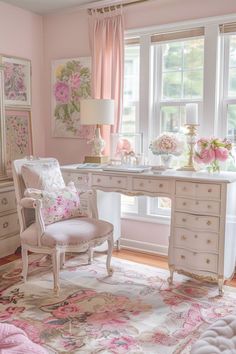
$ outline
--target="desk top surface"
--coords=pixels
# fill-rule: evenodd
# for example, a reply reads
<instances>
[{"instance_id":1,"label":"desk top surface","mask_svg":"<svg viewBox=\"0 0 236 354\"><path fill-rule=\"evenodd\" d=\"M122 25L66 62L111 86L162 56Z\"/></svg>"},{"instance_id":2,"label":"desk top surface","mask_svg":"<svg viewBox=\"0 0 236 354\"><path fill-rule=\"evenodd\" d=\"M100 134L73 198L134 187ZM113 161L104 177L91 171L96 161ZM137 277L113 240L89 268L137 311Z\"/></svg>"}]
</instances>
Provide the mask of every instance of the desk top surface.
<instances>
[{"instance_id":1,"label":"desk top surface","mask_svg":"<svg viewBox=\"0 0 236 354\"><path fill-rule=\"evenodd\" d=\"M98 167L94 168L80 168L81 164L71 164L69 165L65 165L61 166L62 171L68 172L89 173L101 173L105 175L122 175L134 177L149 177L177 179L191 180L195 181L196 180L201 180L207 182L224 182L231 183L236 182L236 172L221 171L221 172L212 174L205 171L199 171L195 172L189 171L178 171L173 169L169 169L164 171L161 171L157 173L150 170L142 172L124 171L105 171L101 168Z\"/></svg>"}]
</instances>

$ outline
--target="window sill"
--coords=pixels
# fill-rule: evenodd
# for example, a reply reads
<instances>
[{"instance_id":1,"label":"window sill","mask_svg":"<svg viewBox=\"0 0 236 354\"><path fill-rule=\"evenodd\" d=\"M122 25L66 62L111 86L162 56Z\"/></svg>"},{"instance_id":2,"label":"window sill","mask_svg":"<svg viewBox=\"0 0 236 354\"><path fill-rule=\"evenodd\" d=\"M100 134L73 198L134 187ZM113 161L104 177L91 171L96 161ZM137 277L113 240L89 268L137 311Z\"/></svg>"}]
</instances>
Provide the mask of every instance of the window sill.
<instances>
[{"instance_id":1,"label":"window sill","mask_svg":"<svg viewBox=\"0 0 236 354\"><path fill-rule=\"evenodd\" d=\"M151 216L141 216L133 214L126 213L122 213L121 218L123 220L131 220L135 221L151 223L162 224L170 225L170 216L165 215Z\"/></svg>"}]
</instances>

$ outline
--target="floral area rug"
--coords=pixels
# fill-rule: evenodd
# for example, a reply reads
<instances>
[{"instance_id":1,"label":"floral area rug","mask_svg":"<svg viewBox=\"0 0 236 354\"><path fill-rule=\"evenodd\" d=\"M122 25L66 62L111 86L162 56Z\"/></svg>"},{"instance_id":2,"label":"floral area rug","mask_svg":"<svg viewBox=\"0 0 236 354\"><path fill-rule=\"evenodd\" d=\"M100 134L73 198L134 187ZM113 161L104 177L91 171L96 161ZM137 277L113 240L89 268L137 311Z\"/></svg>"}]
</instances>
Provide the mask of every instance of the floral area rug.
<instances>
[{"instance_id":1,"label":"floral area rug","mask_svg":"<svg viewBox=\"0 0 236 354\"><path fill-rule=\"evenodd\" d=\"M21 264L19 260L0 267L0 321L10 323L24 330L32 341L42 345L50 353L82 353L87 354L104 353L167 354L171 353L180 354L190 353L191 345L208 326L218 318L234 312L235 307L236 293L233 288L226 288L224 297L219 298L217 286L190 279L177 274L174 278L174 285L170 287L167 282L168 272L160 269L114 258L112 260L114 271L112 278L106 275L105 256L100 256L95 259L92 265L81 265L81 257L71 257L67 260L65 268L60 272L61 286L60 296L56 297L52 290L52 274L49 261L46 257L33 255L30 264L28 281L25 285L20 278ZM85 257L82 262L86 261Z\"/></svg>"}]
</instances>

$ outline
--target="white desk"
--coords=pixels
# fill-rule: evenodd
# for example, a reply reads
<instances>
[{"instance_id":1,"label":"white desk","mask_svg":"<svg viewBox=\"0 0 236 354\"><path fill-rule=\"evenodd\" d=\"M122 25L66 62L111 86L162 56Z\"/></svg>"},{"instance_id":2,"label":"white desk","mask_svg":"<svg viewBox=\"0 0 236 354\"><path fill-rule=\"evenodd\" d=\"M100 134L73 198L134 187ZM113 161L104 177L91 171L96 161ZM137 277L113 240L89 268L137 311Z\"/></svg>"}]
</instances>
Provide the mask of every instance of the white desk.
<instances>
[{"instance_id":1,"label":"white desk","mask_svg":"<svg viewBox=\"0 0 236 354\"><path fill-rule=\"evenodd\" d=\"M236 173L221 173L215 176L200 172L196 173L175 171L164 172L160 175L155 175L151 172L139 173L104 171L100 170L78 169L76 165L62 166L62 171L66 181L74 181L78 187L86 187L109 192L116 192L135 196L144 195L149 196L170 197L172 204L168 260L170 272L169 282L172 283L174 271L204 280L218 282L220 295L222 294L224 280L230 278L234 273L236 254ZM114 209L109 213L114 222ZM116 223L118 216L116 213L115 218Z\"/></svg>"}]
</instances>

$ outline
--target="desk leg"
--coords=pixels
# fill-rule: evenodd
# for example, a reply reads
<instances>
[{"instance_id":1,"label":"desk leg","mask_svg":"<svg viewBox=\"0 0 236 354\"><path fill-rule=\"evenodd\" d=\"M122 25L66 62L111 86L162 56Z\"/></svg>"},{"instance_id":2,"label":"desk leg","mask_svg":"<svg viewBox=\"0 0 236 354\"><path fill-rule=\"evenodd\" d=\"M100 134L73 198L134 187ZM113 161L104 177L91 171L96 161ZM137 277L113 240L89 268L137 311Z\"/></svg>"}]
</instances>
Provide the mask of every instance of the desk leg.
<instances>
[{"instance_id":1,"label":"desk leg","mask_svg":"<svg viewBox=\"0 0 236 354\"><path fill-rule=\"evenodd\" d=\"M172 265L169 266L170 275L167 280L168 280L169 285L173 285L173 280L174 270L174 266Z\"/></svg>"},{"instance_id":2,"label":"desk leg","mask_svg":"<svg viewBox=\"0 0 236 354\"><path fill-rule=\"evenodd\" d=\"M120 242L121 244L120 239L120 238L116 240L116 247L117 251L120 251L121 247Z\"/></svg>"},{"instance_id":3,"label":"desk leg","mask_svg":"<svg viewBox=\"0 0 236 354\"><path fill-rule=\"evenodd\" d=\"M219 276L218 279L219 294L219 296L223 296L224 292L223 286L224 284L224 280L223 276Z\"/></svg>"}]
</instances>

